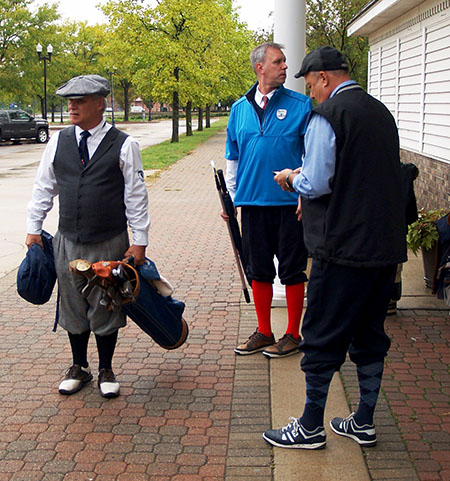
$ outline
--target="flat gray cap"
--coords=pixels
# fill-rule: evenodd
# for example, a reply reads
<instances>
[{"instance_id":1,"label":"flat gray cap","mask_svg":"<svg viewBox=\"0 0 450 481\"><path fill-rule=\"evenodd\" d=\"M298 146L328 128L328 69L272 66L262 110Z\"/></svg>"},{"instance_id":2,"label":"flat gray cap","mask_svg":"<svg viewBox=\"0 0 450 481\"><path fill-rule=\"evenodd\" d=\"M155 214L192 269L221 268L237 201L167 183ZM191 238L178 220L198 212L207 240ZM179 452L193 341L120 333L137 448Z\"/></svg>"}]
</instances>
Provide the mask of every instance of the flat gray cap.
<instances>
[{"instance_id":1,"label":"flat gray cap","mask_svg":"<svg viewBox=\"0 0 450 481\"><path fill-rule=\"evenodd\" d=\"M78 98L90 95L96 95L107 96L110 92L110 85L107 79L98 75L82 75L73 78L57 89L56 95L67 98Z\"/></svg>"}]
</instances>

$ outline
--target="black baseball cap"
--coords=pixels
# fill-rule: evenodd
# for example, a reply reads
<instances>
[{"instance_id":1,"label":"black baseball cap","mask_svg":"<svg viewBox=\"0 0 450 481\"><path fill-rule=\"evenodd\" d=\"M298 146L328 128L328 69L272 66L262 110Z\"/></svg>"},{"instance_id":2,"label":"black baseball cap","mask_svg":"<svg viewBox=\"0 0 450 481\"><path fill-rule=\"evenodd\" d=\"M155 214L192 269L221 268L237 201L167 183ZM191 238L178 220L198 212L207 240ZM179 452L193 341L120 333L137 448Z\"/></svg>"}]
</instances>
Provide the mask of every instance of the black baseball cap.
<instances>
[{"instance_id":1,"label":"black baseball cap","mask_svg":"<svg viewBox=\"0 0 450 481\"><path fill-rule=\"evenodd\" d=\"M333 47L327 46L323 46L308 53L303 60L300 71L293 76L296 78L302 77L307 73L313 71L317 72L320 71L343 70L348 70L348 65L343 54Z\"/></svg>"}]
</instances>

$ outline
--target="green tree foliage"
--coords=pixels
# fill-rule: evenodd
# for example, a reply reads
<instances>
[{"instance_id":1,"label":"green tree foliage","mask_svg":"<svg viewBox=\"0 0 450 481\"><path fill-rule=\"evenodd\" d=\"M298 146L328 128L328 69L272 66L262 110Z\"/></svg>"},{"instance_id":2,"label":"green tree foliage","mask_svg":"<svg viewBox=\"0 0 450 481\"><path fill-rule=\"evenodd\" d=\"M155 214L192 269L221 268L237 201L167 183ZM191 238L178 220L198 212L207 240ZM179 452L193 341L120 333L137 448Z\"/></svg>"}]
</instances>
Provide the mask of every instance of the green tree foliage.
<instances>
[{"instance_id":1,"label":"green tree foliage","mask_svg":"<svg viewBox=\"0 0 450 481\"><path fill-rule=\"evenodd\" d=\"M358 12L367 4L367 0L307 0L306 7L306 37L307 51L310 51L321 46L328 45L335 47L345 55L349 63L350 73L353 79L366 88L367 83L367 74L368 40L366 37L348 37L346 32L351 21Z\"/></svg>"},{"instance_id":2,"label":"green tree foliage","mask_svg":"<svg viewBox=\"0 0 450 481\"><path fill-rule=\"evenodd\" d=\"M31 78L37 74L37 69L30 68L32 62L37 63L36 44L40 42L43 46L54 31L54 23L58 17L55 5L51 6L44 5L35 12L32 9L30 0L0 0L0 98L7 102L19 99L24 101L27 96L27 87Z\"/></svg>"},{"instance_id":3,"label":"green tree foliage","mask_svg":"<svg viewBox=\"0 0 450 481\"><path fill-rule=\"evenodd\" d=\"M42 44L44 56L49 43L54 47L51 61L46 61L47 97L48 111L54 113L66 104L53 94L59 86L75 75L97 73L109 76L109 72L114 71L115 95L128 114L128 101L140 95L150 107L152 102L170 103L173 108L173 140L178 141L178 117L180 108L203 109L208 123L209 107L220 102L222 106L227 106L246 91L255 80L249 61L249 52L261 38L262 33L251 32L239 19L231 0L111 0L102 8L109 20L108 25L89 26L86 22L61 22L57 12L57 3L47 3L38 7L32 0L0 0L0 102L8 103L12 101L31 106L38 99L42 105L44 94L44 63L37 60L36 43Z\"/></svg>"},{"instance_id":4,"label":"green tree foliage","mask_svg":"<svg viewBox=\"0 0 450 481\"><path fill-rule=\"evenodd\" d=\"M61 25L57 25L57 29L52 42L54 48L54 52L51 63L48 67L48 78L49 80L48 97L53 111L55 107L61 105L61 99L55 95L56 89L72 77L79 75L99 73L103 45L105 44L106 34L103 26L99 25L91 26L84 22L66 22ZM62 104L66 105L64 99Z\"/></svg>"},{"instance_id":5,"label":"green tree foliage","mask_svg":"<svg viewBox=\"0 0 450 481\"><path fill-rule=\"evenodd\" d=\"M128 38L136 52L135 63L138 69L133 77L137 87L137 93L144 98L170 103L173 109L173 118L172 141L178 142L178 127L179 109L191 102L193 106L201 107L215 103L231 95L239 96L248 84L249 75L248 52L252 45L250 34L239 23L233 11L231 0L171 0L157 1L155 6L148 7L138 0L111 0L104 9L115 31L126 28L128 32Z\"/></svg>"},{"instance_id":6,"label":"green tree foliage","mask_svg":"<svg viewBox=\"0 0 450 481\"><path fill-rule=\"evenodd\" d=\"M22 104L22 107L32 106L36 97L42 105L44 97L44 69L43 62L38 60L36 46L39 42L43 48L42 54L48 57L47 48L50 43L53 47L52 59L46 62L47 95L49 112L61 108L61 99L54 95L56 88L75 75L90 73L97 73L101 55L100 47L105 44L105 32L102 26L88 26L86 22L70 22L60 23L56 3L52 5L46 4L37 7L29 0L0 0L0 100L6 104L12 101Z\"/></svg>"},{"instance_id":7,"label":"green tree foliage","mask_svg":"<svg viewBox=\"0 0 450 481\"><path fill-rule=\"evenodd\" d=\"M102 49L103 56L101 63L105 72L113 72L113 76L115 88L115 97L124 108L124 120L128 121L129 109L130 103L135 93L134 83L133 78L142 66L142 48L144 43L139 31L140 24L133 15L133 10L128 10L131 5L127 5L125 1L124 4L119 6L112 3L107 4L102 10L109 18L110 22L105 27L107 37Z\"/></svg>"}]
</instances>

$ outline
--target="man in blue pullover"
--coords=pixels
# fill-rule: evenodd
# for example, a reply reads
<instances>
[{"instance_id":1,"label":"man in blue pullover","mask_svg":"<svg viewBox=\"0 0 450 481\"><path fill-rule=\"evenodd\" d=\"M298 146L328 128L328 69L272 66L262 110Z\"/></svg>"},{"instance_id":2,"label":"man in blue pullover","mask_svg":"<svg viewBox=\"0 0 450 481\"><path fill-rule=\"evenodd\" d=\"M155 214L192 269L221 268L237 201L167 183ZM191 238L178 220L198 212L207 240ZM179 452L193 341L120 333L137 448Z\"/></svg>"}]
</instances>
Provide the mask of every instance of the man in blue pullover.
<instances>
[{"instance_id":1,"label":"man in blue pullover","mask_svg":"<svg viewBox=\"0 0 450 481\"><path fill-rule=\"evenodd\" d=\"M297 213L298 194L281 191L273 180L275 172L287 166L294 169L301 165L304 144L303 140L312 103L308 97L283 87L286 77L286 59L279 44L269 42L258 46L252 51L250 59L258 81L245 95L233 104L227 130L226 154L227 164L226 182L236 207L241 207L243 250L248 273L252 280L253 295L258 322L258 327L248 340L234 349L237 354L246 355L261 351L266 357L274 358L282 357L299 352L299 328L303 306L305 274L307 254L303 239L303 227ZM276 343L272 332L270 315L275 274L274 255L278 260L278 273L281 283L285 285L288 316L288 325L284 336Z\"/></svg>"}]
</instances>

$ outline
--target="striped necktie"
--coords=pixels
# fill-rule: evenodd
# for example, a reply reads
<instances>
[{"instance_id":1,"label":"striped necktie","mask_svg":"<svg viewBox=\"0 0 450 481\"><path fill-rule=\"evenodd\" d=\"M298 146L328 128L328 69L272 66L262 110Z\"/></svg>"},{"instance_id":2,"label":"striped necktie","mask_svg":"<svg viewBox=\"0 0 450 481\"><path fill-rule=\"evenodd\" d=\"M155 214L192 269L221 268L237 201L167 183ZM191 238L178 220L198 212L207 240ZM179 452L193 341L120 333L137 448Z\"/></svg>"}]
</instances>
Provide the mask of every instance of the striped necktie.
<instances>
[{"instance_id":1,"label":"striped necktie","mask_svg":"<svg viewBox=\"0 0 450 481\"><path fill-rule=\"evenodd\" d=\"M268 98L267 96L263 96L262 100L263 102L262 108L263 110L265 109L268 102Z\"/></svg>"}]
</instances>

